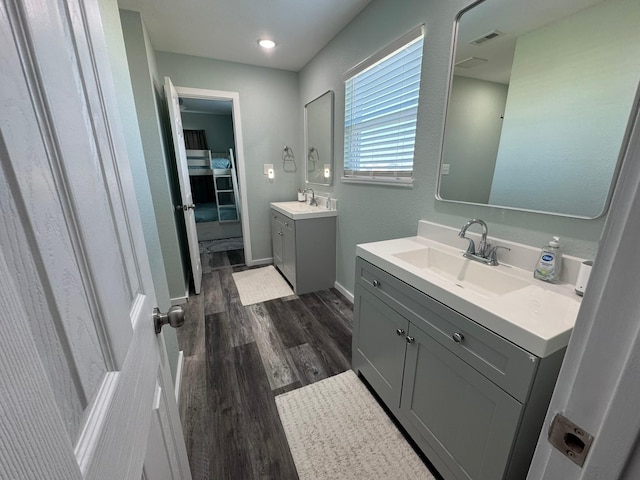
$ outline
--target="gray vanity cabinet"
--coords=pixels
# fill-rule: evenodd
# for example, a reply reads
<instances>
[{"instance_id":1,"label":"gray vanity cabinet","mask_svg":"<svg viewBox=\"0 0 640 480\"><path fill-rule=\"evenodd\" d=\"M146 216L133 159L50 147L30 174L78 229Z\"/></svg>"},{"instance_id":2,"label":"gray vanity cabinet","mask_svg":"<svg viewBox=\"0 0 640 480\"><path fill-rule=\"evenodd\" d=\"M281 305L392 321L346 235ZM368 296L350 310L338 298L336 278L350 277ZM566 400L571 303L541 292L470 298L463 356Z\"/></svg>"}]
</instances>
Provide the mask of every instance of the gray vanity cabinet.
<instances>
[{"instance_id":1,"label":"gray vanity cabinet","mask_svg":"<svg viewBox=\"0 0 640 480\"><path fill-rule=\"evenodd\" d=\"M333 287L335 282L336 258L336 217L323 217L294 220L271 208L271 221L273 260L276 267L291 284L296 294L301 294Z\"/></svg>"},{"instance_id":2,"label":"gray vanity cabinet","mask_svg":"<svg viewBox=\"0 0 640 480\"><path fill-rule=\"evenodd\" d=\"M520 480L525 478L565 350L543 359L537 357L362 259L357 257L354 303L353 352L353 369L364 377L446 480Z\"/></svg>"}]
</instances>

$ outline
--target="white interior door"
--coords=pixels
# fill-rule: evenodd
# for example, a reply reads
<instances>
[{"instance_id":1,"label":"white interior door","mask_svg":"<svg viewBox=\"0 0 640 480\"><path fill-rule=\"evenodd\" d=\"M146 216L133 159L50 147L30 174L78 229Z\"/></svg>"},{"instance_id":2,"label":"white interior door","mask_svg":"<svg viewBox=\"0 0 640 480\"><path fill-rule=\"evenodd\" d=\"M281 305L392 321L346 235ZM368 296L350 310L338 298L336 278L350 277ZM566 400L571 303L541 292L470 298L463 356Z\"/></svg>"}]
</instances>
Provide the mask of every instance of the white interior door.
<instances>
[{"instance_id":1,"label":"white interior door","mask_svg":"<svg viewBox=\"0 0 640 480\"><path fill-rule=\"evenodd\" d=\"M124 140L96 0L9 0L0 2L0 200L0 306L2 310L0 344L0 479L87 479L190 479L183 436L164 358L162 336L156 336L151 318L155 297ZM163 460L164 469L150 473L143 463L152 451Z\"/></svg>"},{"instance_id":2,"label":"white interior door","mask_svg":"<svg viewBox=\"0 0 640 480\"><path fill-rule=\"evenodd\" d=\"M200 258L197 233L195 221L195 208L193 201L190 183L182 123L181 118L178 94L169 77L165 77L164 89L168 107L179 182L181 192L182 206L184 214L194 285L195 294L200 294L202 276L202 270Z\"/></svg>"}]
</instances>

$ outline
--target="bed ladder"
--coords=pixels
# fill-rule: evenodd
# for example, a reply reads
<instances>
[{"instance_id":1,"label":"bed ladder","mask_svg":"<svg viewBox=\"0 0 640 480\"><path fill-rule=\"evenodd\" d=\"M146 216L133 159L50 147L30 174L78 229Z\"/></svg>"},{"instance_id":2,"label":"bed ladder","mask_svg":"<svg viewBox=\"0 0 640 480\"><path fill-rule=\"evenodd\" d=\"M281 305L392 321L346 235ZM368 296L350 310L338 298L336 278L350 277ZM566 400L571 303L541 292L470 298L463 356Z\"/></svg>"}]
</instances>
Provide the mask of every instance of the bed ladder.
<instances>
[{"instance_id":1,"label":"bed ladder","mask_svg":"<svg viewBox=\"0 0 640 480\"><path fill-rule=\"evenodd\" d=\"M233 149L229 149L230 157L230 173L218 174L215 169L213 170L214 186L216 198L216 203L219 223L225 223L238 222L240 218L237 177L233 152ZM228 212L235 209L235 216L223 215L223 212Z\"/></svg>"}]
</instances>

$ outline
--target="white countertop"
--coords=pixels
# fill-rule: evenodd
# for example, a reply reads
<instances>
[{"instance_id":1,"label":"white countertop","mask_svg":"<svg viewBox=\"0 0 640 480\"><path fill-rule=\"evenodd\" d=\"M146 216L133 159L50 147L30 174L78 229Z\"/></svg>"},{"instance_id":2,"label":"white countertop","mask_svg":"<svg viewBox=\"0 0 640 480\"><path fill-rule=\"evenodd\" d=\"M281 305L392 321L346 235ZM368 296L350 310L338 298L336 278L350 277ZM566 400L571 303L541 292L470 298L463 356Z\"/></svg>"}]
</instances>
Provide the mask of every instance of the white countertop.
<instances>
[{"instance_id":1,"label":"white countertop","mask_svg":"<svg viewBox=\"0 0 640 480\"><path fill-rule=\"evenodd\" d=\"M574 286L569 284L551 284L533 279L532 272L507 265L491 266L479 264L482 268L495 269L528 282L524 287L501 295L490 297L474 291L461 288L451 281L425 268L419 268L393 255L431 247L462 257L463 250L421 236L411 237L357 245L356 255L384 270L408 284L473 320L488 329L540 357L545 357L567 345L579 310L581 299L574 292Z\"/></svg>"},{"instance_id":2,"label":"white countertop","mask_svg":"<svg viewBox=\"0 0 640 480\"><path fill-rule=\"evenodd\" d=\"M270 207L275 210L293 220L298 220L316 218L330 217L337 216L337 209L328 209L323 206L312 206L305 202L289 201L287 202L274 202L270 203Z\"/></svg>"}]
</instances>

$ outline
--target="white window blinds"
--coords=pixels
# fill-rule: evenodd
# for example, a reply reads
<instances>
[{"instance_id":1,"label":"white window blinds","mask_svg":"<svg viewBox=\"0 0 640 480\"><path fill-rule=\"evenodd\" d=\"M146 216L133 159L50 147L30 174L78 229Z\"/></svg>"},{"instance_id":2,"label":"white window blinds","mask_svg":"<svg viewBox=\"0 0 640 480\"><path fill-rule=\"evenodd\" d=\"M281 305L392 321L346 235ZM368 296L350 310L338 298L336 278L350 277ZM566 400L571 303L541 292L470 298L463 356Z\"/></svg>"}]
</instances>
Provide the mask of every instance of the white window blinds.
<instances>
[{"instance_id":1,"label":"white window blinds","mask_svg":"<svg viewBox=\"0 0 640 480\"><path fill-rule=\"evenodd\" d=\"M415 135L420 83L423 42L423 28L419 27L389 47L348 72L345 84L344 180L357 180L391 182L410 181L413 170Z\"/></svg>"}]
</instances>

